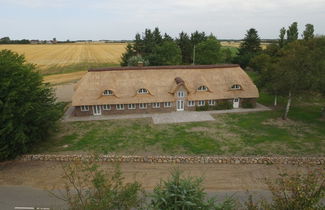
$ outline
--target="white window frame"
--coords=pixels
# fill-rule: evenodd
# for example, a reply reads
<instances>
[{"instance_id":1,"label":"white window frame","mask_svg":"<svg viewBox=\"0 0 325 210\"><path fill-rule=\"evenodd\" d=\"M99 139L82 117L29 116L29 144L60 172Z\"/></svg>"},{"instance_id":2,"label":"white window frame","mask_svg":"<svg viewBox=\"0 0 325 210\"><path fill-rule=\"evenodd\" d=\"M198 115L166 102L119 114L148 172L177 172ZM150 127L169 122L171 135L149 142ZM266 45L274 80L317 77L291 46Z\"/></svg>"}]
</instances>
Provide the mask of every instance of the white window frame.
<instances>
[{"instance_id":1,"label":"white window frame","mask_svg":"<svg viewBox=\"0 0 325 210\"><path fill-rule=\"evenodd\" d=\"M128 109L132 110L136 109L136 105L134 104L128 104Z\"/></svg>"},{"instance_id":2,"label":"white window frame","mask_svg":"<svg viewBox=\"0 0 325 210\"><path fill-rule=\"evenodd\" d=\"M83 112L89 111L89 106L87 105L82 105L84 106L80 106L80 110Z\"/></svg>"},{"instance_id":3,"label":"white window frame","mask_svg":"<svg viewBox=\"0 0 325 210\"><path fill-rule=\"evenodd\" d=\"M185 92L183 91L179 91L178 90L177 95L179 98L184 98L185 96Z\"/></svg>"},{"instance_id":4,"label":"white window frame","mask_svg":"<svg viewBox=\"0 0 325 210\"><path fill-rule=\"evenodd\" d=\"M216 101L214 100L208 100L208 104L211 106L215 105L216 103Z\"/></svg>"},{"instance_id":5,"label":"white window frame","mask_svg":"<svg viewBox=\"0 0 325 210\"><path fill-rule=\"evenodd\" d=\"M195 101L188 101L188 107L192 107L195 106Z\"/></svg>"},{"instance_id":6,"label":"white window frame","mask_svg":"<svg viewBox=\"0 0 325 210\"><path fill-rule=\"evenodd\" d=\"M200 86L196 89L199 91L207 91L208 90L207 86L201 85L203 86Z\"/></svg>"},{"instance_id":7,"label":"white window frame","mask_svg":"<svg viewBox=\"0 0 325 210\"><path fill-rule=\"evenodd\" d=\"M139 105L139 109L147 109L147 104L145 103L140 103Z\"/></svg>"},{"instance_id":8,"label":"white window frame","mask_svg":"<svg viewBox=\"0 0 325 210\"><path fill-rule=\"evenodd\" d=\"M243 88L240 87L242 86L238 84L235 84L231 86L231 89L235 90L239 90Z\"/></svg>"},{"instance_id":9,"label":"white window frame","mask_svg":"<svg viewBox=\"0 0 325 210\"><path fill-rule=\"evenodd\" d=\"M124 104L116 104L116 110L124 110Z\"/></svg>"},{"instance_id":10,"label":"white window frame","mask_svg":"<svg viewBox=\"0 0 325 210\"><path fill-rule=\"evenodd\" d=\"M103 91L103 95L107 96L112 95L113 95L113 91L111 90L107 90L109 89Z\"/></svg>"},{"instance_id":11,"label":"white window frame","mask_svg":"<svg viewBox=\"0 0 325 210\"><path fill-rule=\"evenodd\" d=\"M147 94L150 92L148 90L144 88L140 88L137 92L139 94Z\"/></svg>"},{"instance_id":12,"label":"white window frame","mask_svg":"<svg viewBox=\"0 0 325 210\"><path fill-rule=\"evenodd\" d=\"M152 108L160 108L160 103L156 102L157 103L152 103Z\"/></svg>"},{"instance_id":13,"label":"white window frame","mask_svg":"<svg viewBox=\"0 0 325 210\"><path fill-rule=\"evenodd\" d=\"M164 102L164 107L167 108L172 107L172 103L170 102Z\"/></svg>"},{"instance_id":14,"label":"white window frame","mask_svg":"<svg viewBox=\"0 0 325 210\"><path fill-rule=\"evenodd\" d=\"M200 100L199 102L198 100L198 106L205 106L205 101L204 100Z\"/></svg>"},{"instance_id":15,"label":"white window frame","mask_svg":"<svg viewBox=\"0 0 325 210\"><path fill-rule=\"evenodd\" d=\"M111 110L111 105L107 104L103 104L105 105L102 105L102 109L105 110Z\"/></svg>"}]
</instances>

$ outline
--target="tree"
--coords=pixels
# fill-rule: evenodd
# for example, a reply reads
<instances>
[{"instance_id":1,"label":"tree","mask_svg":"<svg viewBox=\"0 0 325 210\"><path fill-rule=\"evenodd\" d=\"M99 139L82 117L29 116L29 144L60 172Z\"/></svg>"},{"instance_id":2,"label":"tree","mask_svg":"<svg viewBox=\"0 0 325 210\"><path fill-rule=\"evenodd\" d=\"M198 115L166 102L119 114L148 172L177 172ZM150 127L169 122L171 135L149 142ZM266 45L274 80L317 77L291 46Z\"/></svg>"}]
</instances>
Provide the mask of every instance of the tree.
<instances>
[{"instance_id":1,"label":"tree","mask_svg":"<svg viewBox=\"0 0 325 210\"><path fill-rule=\"evenodd\" d=\"M193 47L190 38L187 33L182 32L179 34L179 38L176 39L176 42L180 49L181 49L182 59L182 63L184 64L188 64L192 63L192 59Z\"/></svg>"},{"instance_id":2,"label":"tree","mask_svg":"<svg viewBox=\"0 0 325 210\"><path fill-rule=\"evenodd\" d=\"M237 63L240 64L243 68L247 67L251 59L252 58L261 52L260 39L258 35L258 32L253 28L252 28L248 30L243 41L240 46L238 55L237 56L234 60L236 64Z\"/></svg>"},{"instance_id":3,"label":"tree","mask_svg":"<svg viewBox=\"0 0 325 210\"><path fill-rule=\"evenodd\" d=\"M180 49L174 41L170 41L166 40L168 41L163 41L162 45L157 47L154 53L145 58L148 58L150 65L177 65L181 63L181 51Z\"/></svg>"},{"instance_id":4,"label":"tree","mask_svg":"<svg viewBox=\"0 0 325 210\"><path fill-rule=\"evenodd\" d=\"M308 40L314 38L314 26L311 24L306 24L305 27L305 31L304 29L303 36L302 34L304 40Z\"/></svg>"},{"instance_id":5,"label":"tree","mask_svg":"<svg viewBox=\"0 0 325 210\"><path fill-rule=\"evenodd\" d=\"M195 64L216 64L220 62L222 62L222 57L220 49L221 45L219 41L212 35L211 35L206 39L208 40L203 41L198 44L197 43L195 54Z\"/></svg>"},{"instance_id":6,"label":"tree","mask_svg":"<svg viewBox=\"0 0 325 210\"><path fill-rule=\"evenodd\" d=\"M58 104L54 96L53 91L49 85L42 82L42 77L39 73L35 71L35 66L31 64L26 63L24 56L18 54L8 50L2 50L0 53L0 160L10 159L27 152L36 144L47 139L51 130L55 128L56 123L60 118L62 114L62 105Z\"/></svg>"},{"instance_id":7,"label":"tree","mask_svg":"<svg viewBox=\"0 0 325 210\"><path fill-rule=\"evenodd\" d=\"M143 66L148 66L149 64L148 60L144 59L141 55L135 55L137 56L132 56L128 61L128 66L139 66L139 63L142 63Z\"/></svg>"},{"instance_id":8,"label":"tree","mask_svg":"<svg viewBox=\"0 0 325 210\"><path fill-rule=\"evenodd\" d=\"M286 30L283 26L280 30L279 41L279 47L282 48L285 44L285 38Z\"/></svg>"},{"instance_id":9,"label":"tree","mask_svg":"<svg viewBox=\"0 0 325 210\"><path fill-rule=\"evenodd\" d=\"M298 40L298 24L297 22L293 22L289 27L287 31L287 41L288 43Z\"/></svg>"},{"instance_id":10,"label":"tree","mask_svg":"<svg viewBox=\"0 0 325 210\"><path fill-rule=\"evenodd\" d=\"M126 49L125 53L122 54L121 59L120 65L123 66L128 66L129 62L129 59L134 56L136 56L136 50L133 48L135 48L135 44L134 46L130 43L128 43L126 47Z\"/></svg>"}]
</instances>

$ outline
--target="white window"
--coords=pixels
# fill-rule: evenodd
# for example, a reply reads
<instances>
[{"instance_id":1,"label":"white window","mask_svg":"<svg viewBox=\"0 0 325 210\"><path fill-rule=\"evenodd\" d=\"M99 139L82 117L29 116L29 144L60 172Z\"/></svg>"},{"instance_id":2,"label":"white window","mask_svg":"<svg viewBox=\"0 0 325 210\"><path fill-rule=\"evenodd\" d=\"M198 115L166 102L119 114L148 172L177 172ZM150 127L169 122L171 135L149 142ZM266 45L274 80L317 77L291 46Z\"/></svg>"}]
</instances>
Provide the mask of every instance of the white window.
<instances>
[{"instance_id":1,"label":"white window","mask_svg":"<svg viewBox=\"0 0 325 210\"><path fill-rule=\"evenodd\" d=\"M124 104L117 104L116 107L117 110L124 110Z\"/></svg>"},{"instance_id":2,"label":"white window","mask_svg":"<svg viewBox=\"0 0 325 210\"><path fill-rule=\"evenodd\" d=\"M195 106L195 101L188 101L188 106L191 107Z\"/></svg>"},{"instance_id":3,"label":"white window","mask_svg":"<svg viewBox=\"0 0 325 210\"><path fill-rule=\"evenodd\" d=\"M177 94L177 96L181 98L184 97L185 97L185 92L183 91L178 91Z\"/></svg>"},{"instance_id":4,"label":"white window","mask_svg":"<svg viewBox=\"0 0 325 210\"><path fill-rule=\"evenodd\" d=\"M103 95L113 95L113 91L111 90L104 90Z\"/></svg>"},{"instance_id":5,"label":"white window","mask_svg":"<svg viewBox=\"0 0 325 210\"><path fill-rule=\"evenodd\" d=\"M170 107L172 106L171 102L164 102L164 106L165 108Z\"/></svg>"},{"instance_id":6,"label":"white window","mask_svg":"<svg viewBox=\"0 0 325 210\"><path fill-rule=\"evenodd\" d=\"M148 92L148 90L144 88L142 88L138 90L137 93L140 94L147 94Z\"/></svg>"},{"instance_id":7,"label":"white window","mask_svg":"<svg viewBox=\"0 0 325 210\"><path fill-rule=\"evenodd\" d=\"M128 109L136 109L136 105L134 104L128 104Z\"/></svg>"},{"instance_id":8,"label":"white window","mask_svg":"<svg viewBox=\"0 0 325 210\"><path fill-rule=\"evenodd\" d=\"M239 84L236 84L232 85L231 89L235 89L236 90L241 89L241 86Z\"/></svg>"},{"instance_id":9,"label":"white window","mask_svg":"<svg viewBox=\"0 0 325 210\"><path fill-rule=\"evenodd\" d=\"M152 106L154 108L160 108L160 103L153 103Z\"/></svg>"},{"instance_id":10,"label":"white window","mask_svg":"<svg viewBox=\"0 0 325 210\"><path fill-rule=\"evenodd\" d=\"M84 106L86 105L80 107L81 111L89 111L89 106Z\"/></svg>"},{"instance_id":11,"label":"white window","mask_svg":"<svg viewBox=\"0 0 325 210\"><path fill-rule=\"evenodd\" d=\"M209 89L205 86L199 86L197 90L200 91L207 91Z\"/></svg>"},{"instance_id":12,"label":"white window","mask_svg":"<svg viewBox=\"0 0 325 210\"><path fill-rule=\"evenodd\" d=\"M215 105L215 100L209 100L208 103L210 105Z\"/></svg>"},{"instance_id":13,"label":"white window","mask_svg":"<svg viewBox=\"0 0 325 210\"><path fill-rule=\"evenodd\" d=\"M102 106L103 110L111 110L111 106L107 104L103 105Z\"/></svg>"},{"instance_id":14,"label":"white window","mask_svg":"<svg viewBox=\"0 0 325 210\"><path fill-rule=\"evenodd\" d=\"M143 103L140 103L139 106L140 109L147 109L147 104Z\"/></svg>"},{"instance_id":15,"label":"white window","mask_svg":"<svg viewBox=\"0 0 325 210\"><path fill-rule=\"evenodd\" d=\"M198 106L204 106L205 105L205 101L204 100L200 100L199 102L198 100Z\"/></svg>"}]
</instances>

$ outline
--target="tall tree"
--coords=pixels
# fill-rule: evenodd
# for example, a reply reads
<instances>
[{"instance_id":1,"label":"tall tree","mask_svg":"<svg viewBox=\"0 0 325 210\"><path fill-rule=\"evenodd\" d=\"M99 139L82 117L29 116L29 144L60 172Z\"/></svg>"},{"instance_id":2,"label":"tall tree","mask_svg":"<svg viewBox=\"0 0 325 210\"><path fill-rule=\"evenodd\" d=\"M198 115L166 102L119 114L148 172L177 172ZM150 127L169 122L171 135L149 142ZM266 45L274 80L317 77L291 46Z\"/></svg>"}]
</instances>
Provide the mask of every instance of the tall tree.
<instances>
[{"instance_id":1,"label":"tall tree","mask_svg":"<svg viewBox=\"0 0 325 210\"><path fill-rule=\"evenodd\" d=\"M308 40L314 38L314 26L311 24L306 24L305 27L305 31L304 29L303 36L302 34L304 40Z\"/></svg>"},{"instance_id":2,"label":"tall tree","mask_svg":"<svg viewBox=\"0 0 325 210\"><path fill-rule=\"evenodd\" d=\"M55 102L55 98L53 91L49 85L42 82L42 77L39 73L35 71L35 66L31 64L27 64L24 57L8 50L2 50L0 53L0 160L10 159L27 152L36 144L47 139L51 130L55 127L57 120L59 120L62 114L63 107Z\"/></svg>"},{"instance_id":3,"label":"tall tree","mask_svg":"<svg viewBox=\"0 0 325 210\"><path fill-rule=\"evenodd\" d=\"M181 51L180 49L174 41L166 40L167 41L163 41L162 45L157 47L154 53L153 53L147 57L149 61L150 65L179 65L181 62Z\"/></svg>"},{"instance_id":4,"label":"tall tree","mask_svg":"<svg viewBox=\"0 0 325 210\"><path fill-rule=\"evenodd\" d=\"M182 63L184 64L188 64L192 63L192 44L190 38L187 33L181 32L176 40L177 45L180 47L182 56Z\"/></svg>"},{"instance_id":5,"label":"tall tree","mask_svg":"<svg viewBox=\"0 0 325 210\"><path fill-rule=\"evenodd\" d=\"M207 36L206 36L205 32L203 32L195 31L195 32L191 34L191 42L193 46L198 44L199 43L203 41L206 41L207 40Z\"/></svg>"},{"instance_id":6,"label":"tall tree","mask_svg":"<svg viewBox=\"0 0 325 210\"><path fill-rule=\"evenodd\" d=\"M196 47L195 64L216 64L222 62L222 57L220 49L221 45L219 41L217 40L215 36L211 35L207 38L207 40L200 42Z\"/></svg>"},{"instance_id":7,"label":"tall tree","mask_svg":"<svg viewBox=\"0 0 325 210\"><path fill-rule=\"evenodd\" d=\"M287 31L287 41L288 43L292 42L296 40L298 40L298 24L297 22L293 22L289 27Z\"/></svg>"},{"instance_id":8,"label":"tall tree","mask_svg":"<svg viewBox=\"0 0 325 210\"><path fill-rule=\"evenodd\" d=\"M282 48L285 44L285 38L286 30L283 26L280 30L279 41L279 47Z\"/></svg>"},{"instance_id":9,"label":"tall tree","mask_svg":"<svg viewBox=\"0 0 325 210\"><path fill-rule=\"evenodd\" d=\"M136 50L134 48L135 44L134 47L132 44L128 43L126 47L126 51L122 54L121 59L120 65L123 66L128 66L129 64L129 59L134 56L136 56Z\"/></svg>"},{"instance_id":10,"label":"tall tree","mask_svg":"<svg viewBox=\"0 0 325 210\"><path fill-rule=\"evenodd\" d=\"M247 67L251 59L252 58L261 52L260 40L257 30L253 28L252 28L248 30L240 46L238 55L237 56L234 60L236 61L234 62L240 64L243 68Z\"/></svg>"}]
</instances>

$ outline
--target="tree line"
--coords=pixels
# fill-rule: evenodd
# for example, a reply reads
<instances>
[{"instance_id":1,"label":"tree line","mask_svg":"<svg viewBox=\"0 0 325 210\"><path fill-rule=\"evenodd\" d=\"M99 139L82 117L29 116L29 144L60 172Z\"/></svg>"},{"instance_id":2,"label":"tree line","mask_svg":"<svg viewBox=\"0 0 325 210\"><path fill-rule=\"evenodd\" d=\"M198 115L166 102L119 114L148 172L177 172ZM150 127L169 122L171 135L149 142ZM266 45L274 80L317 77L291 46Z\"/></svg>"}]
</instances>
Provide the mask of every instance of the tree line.
<instances>
[{"instance_id":1,"label":"tree line","mask_svg":"<svg viewBox=\"0 0 325 210\"><path fill-rule=\"evenodd\" d=\"M18 40L12 40L8 37L3 37L1 38L0 39L0 44L30 44L30 41L26 39Z\"/></svg>"},{"instance_id":2,"label":"tree line","mask_svg":"<svg viewBox=\"0 0 325 210\"><path fill-rule=\"evenodd\" d=\"M182 31L177 38L173 38L166 33L163 35L157 27L153 30L149 29L145 29L145 32L141 35L137 33L133 42L128 44L126 48L126 52L121 56L121 66L135 66L139 61L146 65L156 66L163 65L195 64L206 64L229 63L231 60L232 52L228 49L222 49L220 42L213 34L207 35L203 32L196 31L190 34L190 35Z\"/></svg>"}]
</instances>

